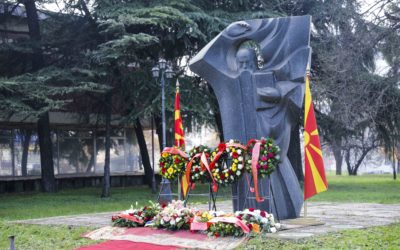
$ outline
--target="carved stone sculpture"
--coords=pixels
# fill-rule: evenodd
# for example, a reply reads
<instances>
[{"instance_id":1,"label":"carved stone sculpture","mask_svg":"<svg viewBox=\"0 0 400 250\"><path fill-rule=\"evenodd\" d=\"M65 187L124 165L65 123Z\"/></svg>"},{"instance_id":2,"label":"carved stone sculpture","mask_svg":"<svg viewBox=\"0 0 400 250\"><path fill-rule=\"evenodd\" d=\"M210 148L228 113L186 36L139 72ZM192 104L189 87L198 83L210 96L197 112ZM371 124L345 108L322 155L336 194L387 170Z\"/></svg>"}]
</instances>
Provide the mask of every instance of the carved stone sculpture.
<instances>
[{"instance_id":1,"label":"carved stone sculpture","mask_svg":"<svg viewBox=\"0 0 400 250\"><path fill-rule=\"evenodd\" d=\"M266 19L259 19L236 22L230 25L202 49L190 62L190 69L210 83L217 97L221 114L225 140L235 139L245 143L251 138L272 137L281 149L281 163L277 170L272 174L270 179L275 200L274 213L278 212L280 219L298 217L303 203L302 192L294 171L287 155L292 128L299 122L304 94L304 79L311 50L309 46L310 26L311 20L310 16L290 17ZM246 195L249 188L245 177L231 191L239 199L233 202L235 210L240 210L244 208ZM250 40L258 43L260 49L259 53L265 63L260 69L257 65L256 54L253 49L239 49L241 44ZM248 200L245 207L255 207L261 209L269 209L269 204L268 200L258 203L254 200ZM259 190L267 191L269 186L267 180L261 180Z\"/></svg>"}]
</instances>

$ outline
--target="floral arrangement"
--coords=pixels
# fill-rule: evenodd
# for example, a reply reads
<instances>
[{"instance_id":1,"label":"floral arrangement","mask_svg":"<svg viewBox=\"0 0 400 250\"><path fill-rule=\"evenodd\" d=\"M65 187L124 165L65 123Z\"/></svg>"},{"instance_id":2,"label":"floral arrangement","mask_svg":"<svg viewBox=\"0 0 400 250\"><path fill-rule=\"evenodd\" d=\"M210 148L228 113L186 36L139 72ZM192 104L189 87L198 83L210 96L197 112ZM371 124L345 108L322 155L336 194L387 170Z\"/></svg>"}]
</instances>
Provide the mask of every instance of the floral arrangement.
<instances>
[{"instance_id":1,"label":"floral arrangement","mask_svg":"<svg viewBox=\"0 0 400 250\"><path fill-rule=\"evenodd\" d=\"M233 224L220 222L215 223L211 224L207 231L209 236L222 237L228 236L232 236L239 237L244 235L244 234L243 230L239 227Z\"/></svg>"},{"instance_id":2,"label":"floral arrangement","mask_svg":"<svg viewBox=\"0 0 400 250\"><path fill-rule=\"evenodd\" d=\"M175 154L168 152L163 151L161 155L159 162L160 168L160 173L162 177L167 179L169 180L173 180L182 174L188 161L188 159L179 154Z\"/></svg>"},{"instance_id":3,"label":"floral arrangement","mask_svg":"<svg viewBox=\"0 0 400 250\"><path fill-rule=\"evenodd\" d=\"M277 232L280 228L281 227L280 223L275 223L275 222L273 214L269 214L265 211L261 210L257 210L253 208L249 208L242 211L237 211L235 214L237 218L244 221L252 232L257 233L264 232L269 233L273 233Z\"/></svg>"},{"instance_id":4,"label":"floral arrangement","mask_svg":"<svg viewBox=\"0 0 400 250\"><path fill-rule=\"evenodd\" d=\"M207 159L209 158L211 153L211 149L210 148L206 146L201 145L192 148L189 153L189 156L192 161L191 169L190 174L190 181L194 183L195 182L199 182L203 183L208 182L211 180L210 175L208 171L202 163L201 165L201 159L200 154L204 153Z\"/></svg>"},{"instance_id":5,"label":"floral arrangement","mask_svg":"<svg viewBox=\"0 0 400 250\"><path fill-rule=\"evenodd\" d=\"M219 184L226 185L231 184L237 180L242 174L244 170L245 156L245 149L238 141L231 140L227 143L220 143L218 147L212 152L211 157L211 162L210 167L213 175L215 179Z\"/></svg>"},{"instance_id":6,"label":"floral arrangement","mask_svg":"<svg viewBox=\"0 0 400 250\"><path fill-rule=\"evenodd\" d=\"M180 230L180 229L205 232L210 236L220 237L229 236L239 237L245 235L251 235L261 233L274 233L281 228L280 223L275 223L273 215L261 210L257 210L253 208L246 209L243 211L238 211L234 214L230 213L225 213L221 211L203 211L184 207L182 201L177 201L173 200L170 204L161 206L152 203L140 209L134 209L132 205L130 209L112 217L113 225L123 227L137 227L148 226L158 228L162 228L170 230Z\"/></svg>"},{"instance_id":7,"label":"floral arrangement","mask_svg":"<svg viewBox=\"0 0 400 250\"><path fill-rule=\"evenodd\" d=\"M151 225L153 227L161 228L165 228L170 230L189 229L191 221L193 220L194 215L194 211L191 209L183 206L183 202L179 200L177 201L173 200L172 202L165 207L155 216L153 221Z\"/></svg>"},{"instance_id":8,"label":"floral arrangement","mask_svg":"<svg viewBox=\"0 0 400 250\"><path fill-rule=\"evenodd\" d=\"M144 224L150 221L160 212L161 208L159 204L154 204L154 203L150 201L150 205L142 207L143 208L138 209L134 209L132 204L131 208L119 214L112 216L112 221L114 226L123 227L137 227L144 226Z\"/></svg>"},{"instance_id":9,"label":"floral arrangement","mask_svg":"<svg viewBox=\"0 0 400 250\"><path fill-rule=\"evenodd\" d=\"M263 138L259 141L254 139L250 139L246 147L246 152L248 156L246 162L246 171L250 173L252 172L252 159L254 146L258 142L260 143L260 148L257 166L258 175L262 178L269 176L277 167L280 161L280 156L279 154L280 150L278 146L274 144L273 139L269 138Z\"/></svg>"}]
</instances>

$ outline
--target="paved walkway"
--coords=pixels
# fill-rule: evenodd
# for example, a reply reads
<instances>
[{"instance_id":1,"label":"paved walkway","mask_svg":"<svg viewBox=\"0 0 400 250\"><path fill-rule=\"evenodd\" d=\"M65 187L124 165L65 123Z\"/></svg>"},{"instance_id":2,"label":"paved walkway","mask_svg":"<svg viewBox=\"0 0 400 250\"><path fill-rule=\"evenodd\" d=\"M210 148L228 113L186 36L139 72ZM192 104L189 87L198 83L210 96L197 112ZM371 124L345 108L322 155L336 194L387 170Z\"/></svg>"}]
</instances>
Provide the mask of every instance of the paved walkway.
<instances>
[{"instance_id":1,"label":"paved walkway","mask_svg":"<svg viewBox=\"0 0 400 250\"><path fill-rule=\"evenodd\" d=\"M382 204L360 203L339 203L317 202L309 202L307 211L308 215L307 219L302 218L291 220L286 220L280 221L285 229L275 234L270 234L267 236L295 240L329 232L347 229L356 229L390 224L396 222L400 222L400 204L394 204L390 205ZM17 223L52 225L85 226L92 226L98 228L111 225L111 216L117 212L107 212L103 213L87 214L71 216L65 216L19 221ZM227 211L231 211L232 207L230 201L218 202L218 210ZM196 206L201 209L209 209L205 204Z\"/></svg>"}]
</instances>

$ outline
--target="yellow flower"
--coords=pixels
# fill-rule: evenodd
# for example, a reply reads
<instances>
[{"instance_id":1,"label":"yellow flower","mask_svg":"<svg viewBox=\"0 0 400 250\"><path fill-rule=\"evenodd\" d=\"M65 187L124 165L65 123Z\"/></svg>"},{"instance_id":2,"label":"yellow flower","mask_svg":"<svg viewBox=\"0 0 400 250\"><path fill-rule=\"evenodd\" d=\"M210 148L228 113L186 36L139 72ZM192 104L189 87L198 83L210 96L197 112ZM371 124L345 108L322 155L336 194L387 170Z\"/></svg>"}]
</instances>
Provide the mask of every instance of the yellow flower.
<instances>
[{"instance_id":1,"label":"yellow flower","mask_svg":"<svg viewBox=\"0 0 400 250\"><path fill-rule=\"evenodd\" d=\"M225 177L228 177L230 175L227 173L225 173Z\"/></svg>"},{"instance_id":2,"label":"yellow flower","mask_svg":"<svg viewBox=\"0 0 400 250\"><path fill-rule=\"evenodd\" d=\"M238 163L238 160L236 159L233 160L234 163Z\"/></svg>"},{"instance_id":3,"label":"yellow flower","mask_svg":"<svg viewBox=\"0 0 400 250\"><path fill-rule=\"evenodd\" d=\"M162 153L162 157L165 158L168 156L168 153Z\"/></svg>"},{"instance_id":4,"label":"yellow flower","mask_svg":"<svg viewBox=\"0 0 400 250\"><path fill-rule=\"evenodd\" d=\"M235 148L231 148L232 153L233 152L236 152L236 149Z\"/></svg>"},{"instance_id":5,"label":"yellow flower","mask_svg":"<svg viewBox=\"0 0 400 250\"><path fill-rule=\"evenodd\" d=\"M167 171L171 176L174 172L174 169L171 167L170 166L167 170Z\"/></svg>"},{"instance_id":6,"label":"yellow flower","mask_svg":"<svg viewBox=\"0 0 400 250\"><path fill-rule=\"evenodd\" d=\"M237 170L236 165L237 164L232 164L232 171L236 171Z\"/></svg>"}]
</instances>

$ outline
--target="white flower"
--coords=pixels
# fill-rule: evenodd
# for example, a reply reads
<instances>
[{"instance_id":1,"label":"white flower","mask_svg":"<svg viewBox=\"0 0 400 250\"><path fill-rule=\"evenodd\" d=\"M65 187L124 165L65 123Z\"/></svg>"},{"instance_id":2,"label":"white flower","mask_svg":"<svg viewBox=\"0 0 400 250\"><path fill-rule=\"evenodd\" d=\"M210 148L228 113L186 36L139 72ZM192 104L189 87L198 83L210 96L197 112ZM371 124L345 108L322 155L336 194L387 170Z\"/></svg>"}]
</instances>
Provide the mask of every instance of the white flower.
<instances>
[{"instance_id":1,"label":"white flower","mask_svg":"<svg viewBox=\"0 0 400 250\"><path fill-rule=\"evenodd\" d=\"M232 139L228 141L230 142L228 143L234 143L234 140Z\"/></svg>"},{"instance_id":2,"label":"white flower","mask_svg":"<svg viewBox=\"0 0 400 250\"><path fill-rule=\"evenodd\" d=\"M242 164L238 164L238 168L240 171L243 167L243 165Z\"/></svg>"},{"instance_id":3,"label":"white flower","mask_svg":"<svg viewBox=\"0 0 400 250\"><path fill-rule=\"evenodd\" d=\"M238 170L236 173L236 175L240 176L241 174L242 173Z\"/></svg>"},{"instance_id":4,"label":"white flower","mask_svg":"<svg viewBox=\"0 0 400 250\"><path fill-rule=\"evenodd\" d=\"M276 223L275 226L276 229L280 229L281 228L281 224L280 223Z\"/></svg>"},{"instance_id":5,"label":"white flower","mask_svg":"<svg viewBox=\"0 0 400 250\"><path fill-rule=\"evenodd\" d=\"M238 149L237 152L239 154L241 154L242 150L241 152L241 149Z\"/></svg>"},{"instance_id":6,"label":"white flower","mask_svg":"<svg viewBox=\"0 0 400 250\"><path fill-rule=\"evenodd\" d=\"M163 219L161 219L160 224L163 225L164 223Z\"/></svg>"},{"instance_id":7,"label":"white flower","mask_svg":"<svg viewBox=\"0 0 400 250\"><path fill-rule=\"evenodd\" d=\"M278 230L274 227L271 227L270 229L271 233L276 233L277 231Z\"/></svg>"},{"instance_id":8,"label":"white flower","mask_svg":"<svg viewBox=\"0 0 400 250\"><path fill-rule=\"evenodd\" d=\"M177 223L183 218L179 217L177 218L176 219L176 223Z\"/></svg>"},{"instance_id":9,"label":"white flower","mask_svg":"<svg viewBox=\"0 0 400 250\"><path fill-rule=\"evenodd\" d=\"M172 218L170 221L170 225L175 225L176 223L175 219Z\"/></svg>"},{"instance_id":10,"label":"white flower","mask_svg":"<svg viewBox=\"0 0 400 250\"><path fill-rule=\"evenodd\" d=\"M226 151L226 152L230 152L230 150L227 146Z\"/></svg>"},{"instance_id":11,"label":"white flower","mask_svg":"<svg viewBox=\"0 0 400 250\"><path fill-rule=\"evenodd\" d=\"M243 161L243 157L241 156L239 156L238 159L239 162Z\"/></svg>"}]
</instances>

